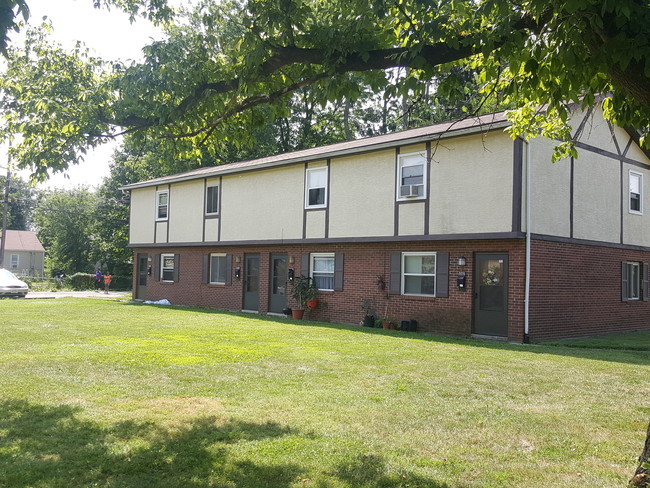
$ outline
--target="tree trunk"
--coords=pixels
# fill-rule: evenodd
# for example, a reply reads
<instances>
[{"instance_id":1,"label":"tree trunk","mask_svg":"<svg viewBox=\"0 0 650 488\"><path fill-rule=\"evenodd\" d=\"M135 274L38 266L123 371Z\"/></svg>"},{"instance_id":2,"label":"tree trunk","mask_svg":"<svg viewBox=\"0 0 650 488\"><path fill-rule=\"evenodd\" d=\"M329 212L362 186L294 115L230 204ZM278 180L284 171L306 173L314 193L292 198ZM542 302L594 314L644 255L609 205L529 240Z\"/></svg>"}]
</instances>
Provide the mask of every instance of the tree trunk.
<instances>
[{"instance_id":1,"label":"tree trunk","mask_svg":"<svg viewBox=\"0 0 650 488\"><path fill-rule=\"evenodd\" d=\"M650 488L650 469L643 467L644 464L650 462L649 455L650 457L650 424L648 427L646 441L641 455L639 458L639 464L634 477L630 481L629 488Z\"/></svg>"}]
</instances>

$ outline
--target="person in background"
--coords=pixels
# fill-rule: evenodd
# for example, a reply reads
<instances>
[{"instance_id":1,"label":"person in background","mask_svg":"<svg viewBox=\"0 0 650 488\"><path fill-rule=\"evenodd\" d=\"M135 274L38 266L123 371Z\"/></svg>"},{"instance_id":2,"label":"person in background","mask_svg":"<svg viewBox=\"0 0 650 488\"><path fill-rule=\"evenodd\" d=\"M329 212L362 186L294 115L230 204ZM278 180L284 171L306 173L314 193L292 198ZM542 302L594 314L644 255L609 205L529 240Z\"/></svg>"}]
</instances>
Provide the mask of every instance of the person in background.
<instances>
[{"instance_id":1,"label":"person in background","mask_svg":"<svg viewBox=\"0 0 650 488\"><path fill-rule=\"evenodd\" d=\"M112 278L112 276L108 270L104 276L104 289L106 294L108 294Z\"/></svg>"},{"instance_id":2,"label":"person in background","mask_svg":"<svg viewBox=\"0 0 650 488\"><path fill-rule=\"evenodd\" d=\"M100 270L98 269L96 270L95 279L95 291L98 292L99 292L101 287L102 275Z\"/></svg>"}]
</instances>

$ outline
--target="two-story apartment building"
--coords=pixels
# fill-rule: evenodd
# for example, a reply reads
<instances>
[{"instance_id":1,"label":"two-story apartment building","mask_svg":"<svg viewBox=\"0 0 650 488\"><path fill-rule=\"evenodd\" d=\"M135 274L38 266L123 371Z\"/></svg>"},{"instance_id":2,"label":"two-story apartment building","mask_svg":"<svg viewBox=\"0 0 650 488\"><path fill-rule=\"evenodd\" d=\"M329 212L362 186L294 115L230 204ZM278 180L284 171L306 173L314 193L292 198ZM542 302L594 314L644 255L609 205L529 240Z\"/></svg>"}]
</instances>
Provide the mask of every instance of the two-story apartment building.
<instances>
[{"instance_id":1,"label":"two-story apartment building","mask_svg":"<svg viewBox=\"0 0 650 488\"><path fill-rule=\"evenodd\" d=\"M308 313L306 318L358 324L363 319L362 302L368 299L377 315L397 321L416 320L420 331L466 336L481 335L524 341L650 328L650 303L648 299L648 262L650 258L650 209L647 202L650 160L623 128L611 127L597 110L573 117L579 158L551 163L553 141L512 139L503 131L509 124L502 114L426 127L258 159L202 169L128 185L131 194L130 243L135 252L134 295L135 299L169 299L172 303L275 314L295 305L290 296L291 275L311 276L327 306Z\"/></svg>"}]
</instances>

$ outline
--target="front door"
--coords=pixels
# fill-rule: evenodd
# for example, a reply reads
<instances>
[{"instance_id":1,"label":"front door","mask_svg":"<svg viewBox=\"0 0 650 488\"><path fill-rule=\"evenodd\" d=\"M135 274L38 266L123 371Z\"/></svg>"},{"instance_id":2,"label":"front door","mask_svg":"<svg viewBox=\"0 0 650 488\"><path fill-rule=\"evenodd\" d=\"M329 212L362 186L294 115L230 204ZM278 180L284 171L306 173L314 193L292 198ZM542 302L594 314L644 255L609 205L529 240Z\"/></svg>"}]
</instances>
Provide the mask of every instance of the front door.
<instances>
[{"instance_id":1,"label":"front door","mask_svg":"<svg viewBox=\"0 0 650 488\"><path fill-rule=\"evenodd\" d=\"M250 254L245 255L244 270L244 305L242 309L252 311L259 311L259 284L260 262L259 254Z\"/></svg>"},{"instance_id":2,"label":"front door","mask_svg":"<svg viewBox=\"0 0 650 488\"><path fill-rule=\"evenodd\" d=\"M147 254L138 254L137 266L136 289L136 294L135 298L141 300L147 300L147 282L149 271L149 263Z\"/></svg>"},{"instance_id":3,"label":"front door","mask_svg":"<svg viewBox=\"0 0 650 488\"><path fill-rule=\"evenodd\" d=\"M286 306L288 259L286 254L271 254L271 269L269 297L269 312L276 313L282 313L282 311Z\"/></svg>"},{"instance_id":4,"label":"front door","mask_svg":"<svg viewBox=\"0 0 650 488\"><path fill-rule=\"evenodd\" d=\"M508 311L507 307L508 291L508 254L476 254L474 284L475 289L474 300L474 334L508 337Z\"/></svg>"}]
</instances>

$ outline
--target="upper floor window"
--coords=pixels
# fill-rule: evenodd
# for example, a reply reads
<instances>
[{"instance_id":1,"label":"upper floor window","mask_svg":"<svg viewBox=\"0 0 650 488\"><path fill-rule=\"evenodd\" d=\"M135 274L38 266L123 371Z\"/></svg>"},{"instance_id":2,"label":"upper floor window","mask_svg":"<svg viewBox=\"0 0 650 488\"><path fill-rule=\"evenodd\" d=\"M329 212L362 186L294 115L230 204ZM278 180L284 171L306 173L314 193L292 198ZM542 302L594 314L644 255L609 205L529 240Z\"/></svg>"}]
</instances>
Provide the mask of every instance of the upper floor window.
<instances>
[{"instance_id":1,"label":"upper floor window","mask_svg":"<svg viewBox=\"0 0 650 488\"><path fill-rule=\"evenodd\" d=\"M427 178L426 171L426 157L424 153L411 153L398 156L398 179L397 200L403 200L413 198L424 198L426 194L426 182Z\"/></svg>"},{"instance_id":2,"label":"upper floor window","mask_svg":"<svg viewBox=\"0 0 650 488\"><path fill-rule=\"evenodd\" d=\"M436 252L414 253L402 253L402 294L409 295L435 296L436 286Z\"/></svg>"},{"instance_id":3,"label":"upper floor window","mask_svg":"<svg viewBox=\"0 0 650 488\"><path fill-rule=\"evenodd\" d=\"M629 209L630 213L643 214L643 174L631 171L629 173Z\"/></svg>"},{"instance_id":4,"label":"upper floor window","mask_svg":"<svg viewBox=\"0 0 650 488\"><path fill-rule=\"evenodd\" d=\"M310 266L312 282L319 290L334 290L335 260L335 253L314 253L310 255L311 262Z\"/></svg>"},{"instance_id":5,"label":"upper floor window","mask_svg":"<svg viewBox=\"0 0 650 488\"><path fill-rule=\"evenodd\" d=\"M169 190L163 190L156 192L156 220L167 220L169 212Z\"/></svg>"},{"instance_id":6,"label":"upper floor window","mask_svg":"<svg viewBox=\"0 0 650 488\"><path fill-rule=\"evenodd\" d=\"M327 190L328 168L324 166L324 167L312 168L306 169L306 181L305 204L305 208L322 208L326 206L327 198Z\"/></svg>"},{"instance_id":7,"label":"upper floor window","mask_svg":"<svg viewBox=\"0 0 650 488\"><path fill-rule=\"evenodd\" d=\"M208 186L206 192L206 214L218 214L219 209L218 205L219 201L219 186Z\"/></svg>"}]
</instances>

